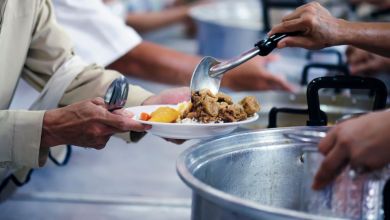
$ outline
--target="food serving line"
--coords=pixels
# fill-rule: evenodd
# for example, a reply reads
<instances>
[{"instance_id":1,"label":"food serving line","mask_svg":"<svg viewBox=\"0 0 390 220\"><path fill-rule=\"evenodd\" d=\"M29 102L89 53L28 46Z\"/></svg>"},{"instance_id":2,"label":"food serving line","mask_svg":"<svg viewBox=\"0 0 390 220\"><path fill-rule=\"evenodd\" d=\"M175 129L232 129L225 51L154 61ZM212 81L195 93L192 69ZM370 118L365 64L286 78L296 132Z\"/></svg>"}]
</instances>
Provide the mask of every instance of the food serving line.
<instances>
[{"instance_id":1,"label":"food serving line","mask_svg":"<svg viewBox=\"0 0 390 220\"><path fill-rule=\"evenodd\" d=\"M45 168L34 171L30 183L22 188L8 201L0 205L0 219L7 219L190 219L191 213L193 219L269 219L314 218L296 210L301 209L299 185L304 184L303 155L300 149L301 144L277 131L245 133L208 143L204 142L199 145L199 140L190 140L179 146L149 134L137 144L128 145L113 137L103 151L97 151L74 148L68 166L59 167L49 162ZM253 95L258 98L263 107L258 121L240 130L292 125L305 125L308 117L306 86L302 86L300 93L294 95L278 92L227 92L237 101L244 96ZM281 59L270 66L269 69L286 73L288 78L298 83L306 84L312 78L311 73L339 72L344 73L345 69L340 67L338 52L307 55L305 51L286 49ZM342 116L372 110L373 98L366 95L349 97L344 97L345 93L324 87L329 89L320 97L321 110L327 113L327 122L333 123ZM17 100L26 105L31 98L19 94L34 94L25 84L21 83ZM135 83L157 92L165 86L140 80L130 79ZM191 212L191 190L179 178L175 171L175 162L177 157L180 176L193 190L193 208ZM343 80L335 89L348 87ZM321 112L317 109L319 122L324 122ZM272 111L276 114L274 119L267 119ZM282 115L293 112L302 116ZM307 127L294 130L312 130ZM193 144L198 147L189 149ZM20 108L20 102L14 105ZM317 71L309 72L314 67ZM313 129L320 132L325 130ZM185 154L179 155L185 150Z\"/></svg>"},{"instance_id":2,"label":"food serving line","mask_svg":"<svg viewBox=\"0 0 390 220\"><path fill-rule=\"evenodd\" d=\"M0 215L6 219L126 219L189 219L191 215L191 192L179 179L175 171L175 162L181 153L189 147L198 143L197 139L186 142L180 147L152 135L148 135L137 144L128 145L117 139L113 138L105 149L101 151L86 150L73 147L72 157L68 165L62 168L50 163L45 168L35 171L29 184L21 188L10 201L0 205ZM241 167L240 170L247 174L257 170L266 172L263 176L270 175L270 166L281 171L276 171L281 176L275 176L274 180L281 179L280 183L287 183L291 184L296 180L300 180L303 174L299 172L300 164L295 162L299 153L297 144L291 143L294 147L291 153L284 153L277 151L272 153L270 164L263 158L264 163L255 163L258 168ZM241 92L239 93L229 93L237 100L247 95L256 95L265 108L261 111L268 111L270 103L275 103L275 97L282 97L297 107L305 106L304 96L298 95L294 98L287 94L275 92ZM275 184L270 182L256 182L250 183L244 181L254 188L247 188L247 198L253 200L249 195L258 195L255 191L256 185L262 185L264 189ZM260 121L249 126L248 128L267 128L268 113L260 114ZM293 123L304 125L306 118L293 122L287 120L283 122L283 117L279 117L280 123ZM283 201L279 194L278 204L297 207L297 203L287 203L291 200ZM159 88L154 84L133 79L147 87L159 90L163 85ZM22 84L18 94L32 94L26 85ZM271 162L286 159L286 155L291 158L284 163L277 166ZM291 166L292 159L296 167L294 172L284 169ZM295 198L299 195L292 190L286 190L282 193L289 193ZM230 173L234 168L228 170L223 166L219 173ZM271 193L262 199L269 202ZM357 99L349 104L359 104L361 100ZM248 159L239 163L250 165ZM287 173L294 174L295 178L287 177ZM284 62L284 65L295 65L295 63ZM279 108L288 103L281 101ZM237 146L225 143L220 146ZM221 209L214 207L215 213ZM200 146L205 149L213 149L209 147ZM235 193L240 193L237 187ZM371 108L370 102L366 107ZM244 138L242 143L249 140ZM24 98L32 100L30 96ZM332 102L332 98L329 98L328 102ZM299 99L302 103L296 103ZM280 146L274 148L280 150ZM214 186L218 187L217 181ZM340 117L340 112L336 113ZM290 189L290 185L285 185Z\"/></svg>"}]
</instances>

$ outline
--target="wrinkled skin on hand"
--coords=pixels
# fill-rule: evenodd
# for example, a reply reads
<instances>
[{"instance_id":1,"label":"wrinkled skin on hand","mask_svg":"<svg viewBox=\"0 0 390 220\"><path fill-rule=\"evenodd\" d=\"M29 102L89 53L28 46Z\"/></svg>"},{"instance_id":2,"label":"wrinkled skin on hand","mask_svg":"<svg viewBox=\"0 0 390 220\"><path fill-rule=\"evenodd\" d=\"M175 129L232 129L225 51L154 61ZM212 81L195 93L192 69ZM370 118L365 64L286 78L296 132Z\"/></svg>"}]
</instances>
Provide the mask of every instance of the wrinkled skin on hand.
<instances>
[{"instance_id":1,"label":"wrinkled skin on hand","mask_svg":"<svg viewBox=\"0 0 390 220\"><path fill-rule=\"evenodd\" d=\"M352 75L364 75L368 76L377 74L383 72L390 72L390 58L385 57L371 53L367 51L354 47L349 46L346 52L348 64L350 65L350 71Z\"/></svg>"},{"instance_id":2,"label":"wrinkled skin on hand","mask_svg":"<svg viewBox=\"0 0 390 220\"><path fill-rule=\"evenodd\" d=\"M320 49L336 44L337 39L340 32L340 20L332 16L329 11L316 2L312 2L297 8L294 12L284 17L281 23L272 28L268 35L270 36L276 33L297 32L301 32L301 35L282 39L278 44L278 48L291 47L300 47L308 49Z\"/></svg>"},{"instance_id":3,"label":"wrinkled skin on hand","mask_svg":"<svg viewBox=\"0 0 390 220\"><path fill-rule=\"evenodd\" d=\"M291 92L297 89L293 85L289 83L283 77L271 73L265 68L266 64L273 61L277 59L277 57L273 55L270 55L266 57L255 57L238 67L229 71L223 76L222 80L221 85L237 91L242 90L279 90Z\"/></svg>"},{"instance_id":4,"label":"wrinkled skin on hand","mask_svg":"<svg viewBox=\"0 0 390 220\"><path fill-rule=\"evenodd\" d=\"M324 187L337 177L348 164L354 169L369 171L381 168L390 163L390 111L383 111L381 112L376 112L361 116L357 118L348 120L337 125L330 130L325 138L321 140L318 146L321 153L326 156L315 177L313 185L313 189L320 189Z\"/></svg>"},{"instance_id":5,"label":"wrinkled skin on hand","mask_svg":"<svg viewBox=\"0 0 390 220\"><path fill-rule=\"evenodd\" d=\"M143 125L137 122L132 119L132 114L122 110L118 110L111 113L106 109L103 98L95 98L95 99L79 102L65 107L47 111L44 116L43 123L41 147L46 147L46 148L63 144L70 144L78 146L90 147L97 149L103 149L110 137L115 133L133 131L137 131L141 132L146 130L151 127Z\"/></svg>"}]
</instances>

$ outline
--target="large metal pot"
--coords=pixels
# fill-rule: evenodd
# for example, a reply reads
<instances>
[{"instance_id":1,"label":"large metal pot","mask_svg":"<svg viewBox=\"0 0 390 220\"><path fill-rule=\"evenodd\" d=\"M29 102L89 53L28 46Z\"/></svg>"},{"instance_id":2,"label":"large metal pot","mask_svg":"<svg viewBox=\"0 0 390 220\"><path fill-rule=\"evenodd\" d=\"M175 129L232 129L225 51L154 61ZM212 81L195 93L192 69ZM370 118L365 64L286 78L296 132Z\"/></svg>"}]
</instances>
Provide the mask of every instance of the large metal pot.
<instances>
[{"instance_id":1,"label":"large metal pot","mask_svg":"<svg viewBox=\"0 0 390 220\"><path fill-rule=\"evenodd\" d=\"M321 217L313 215L300 211L300 187L303 182L303 164L301 160L302 149L306 144L297 143L285 137L282 133L287 131L308 130L307 126L290 128L249 132L245 133L238 133L222 138L201 143L185 151L179 158L177 162L177 171L182 180L193 190L192 215L192 220L217 220L290 219L321 219ZM309 130L323 131L326 129L318 127Z\"/></svg>"},{"instance_id":2,"label":"large metal pot","mask_svg":"<svg viewBox=\"0 0 390 220\"><path fill-rule=\"evenodd\" d=\"M302 186L307 186L307 162L304 155L306 148L316 146L312 144L296 142L284 135L289 133L322 132L326 131L327 127L291 127L293 128L273 129L240 133L204 142L186 150L179 158L177 162L177 170L180 177L193 190L192 205L192 220L250 220L271 219L275 220L290 219L336 219L308 213L302 205L307 198L307 194L302 190L308 190ZM381 201L383 184L376 189L377 193L369 198ZM375 209L377 210L374 219L381 215L380 208L380 201ZM347 200L336 201L334 209ZM354 198L365 200L366 196L358 196ZM361 190L359 195L364 195L365 190ZM332 215L338 217L344 215ZM344 197L330 196L340 198Z\"/></svg>"},{"instance_id":3,"label":"large metal pot","mask_svg":"<svg viewBox=\"0 0 390 220\"><path fill-rule=\"evenodd\" d=\"M179 175L185 183L193 189L193 196L192 219L201 220L211 219L216 220L229 220L276 219L330 219L306 213L301 201L306 200L306 195L302 194L302 185L307 185L307 176L303 154L308 147L315 148L315 144L297 142L285 135L292 132L299 133L326 132L328 127L317 127L313 125L325 125L328 120L321 115L320 106L319 90L323 88L332 88L371 89L375 94L375 99L370 106L374 109L383 109L386 103L387 91L383 83L376 79L356 77L335 76L318 78L309 84L307 91L308 123L311 127L295 127L279 129L275 129L238 133L212 140L206 141L186 150L179 158L177 162L177 170ZM380 197L375 199L380 202Z\"/></svg>"}]
</instances>

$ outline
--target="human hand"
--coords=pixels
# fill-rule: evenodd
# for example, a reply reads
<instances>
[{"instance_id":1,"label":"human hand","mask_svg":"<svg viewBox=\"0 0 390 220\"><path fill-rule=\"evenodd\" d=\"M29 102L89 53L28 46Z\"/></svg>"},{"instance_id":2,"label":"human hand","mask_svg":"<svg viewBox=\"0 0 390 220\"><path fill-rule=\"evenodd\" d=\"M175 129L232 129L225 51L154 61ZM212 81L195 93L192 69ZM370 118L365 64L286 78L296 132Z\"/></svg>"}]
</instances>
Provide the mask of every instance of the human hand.
<instances>
[{"instance_id":1,"label":"human hand","mask_svg":"<svg viewBox=\"0 0 390 220\"><path fill-rule=\"evenodd\" d=\"M350 66L350 71L352 75L371 75L376 74L382 72L390 72L390 58L385 57L371 53L367 51L353 47L349 46L351 47L348 47L346 53L348 62Z\"/></svg>"},{"instance_id":2,"label":"human hand","mask_svg":"<svg viewBox=\"0 0 390 220\"><path fill-rule=\"evenodd\" d=\"M321 153L326 156L320 167L314 179L313 189L320 189L324 187L337 177L348 163L352 169L368 171L381 168L390 162L390 136L388 132L390 129L390 111L384 111L382 112L376 112L361 116L355 119L348 120L337 125L329 131L326 137L321 140L318 146Z\"/></svg>"},{"instance_id":3,"label":"human hand","mask_svg":"<svg viewBox=\"0 0 390 220\"><path fill-rule=\"evenodd\" d=\"M308 49L320 49L334 45L338 45L342 35L341 30L343 30L343 21L332 16L329 11L316 2L312 2L299 7L293 12L283 18L281 23L272 28L272 30L267 34L270 36L277 33L297 32L301 32L301 35L287 37L281 40L278 44L278 48L291 47L300 47Z\"/></svg>"},{"instance_id":4,"label":"human hand","mask_svg":"<svg viewBox=\"0 0 390 220\"><path fill-rule=\"evenodd\" d=\"M187 87L179 87L181 88L176 88L165 90L160 93L157 95L151 97L144 101L142 105L147 105L166 104L176 104L185 101L189 101L190 99L191 94L190 93L190 89ZM170 142L179 145L185 142L187 140L169 139L164 139Z\"/></svg>"},{"instance_id":5,"label":"human hand","mask_svg":"<svg viewBox=\"0 0 390 220\"><path fill-rule=\"evenodd\" d=\"M222 79L221 85L229 88L235 90L279 90L290 91L290 92L295 90L294 86L289 83L283 78L279 76L274 75L265 69L265 64L274 60L277 59L276 56L270 55L266 57L255 57L247 62L230 71L226 73Z\"/></svg>"},{"instance_id":6,"label":"human hand","mask_svg":"<svg viewBox=\"0 0 390 220\"><path fill-rule=\"evenodd\" d=\"M41 147L45 148L65 144L70 144L78 146L91 147L97 149L103 149L110 137L115 133L133 131L141 132L151 128L137 122L132 119L132 114L121 110L117 110L112 113L107 110L103 98L96 98L94 99L80 102L65 107L47 111L44 116L42 130Z\"/></svg>"},{"instance_id":7,"label":"human hand","mask_svg":"<svg viewBox=\"0 0 390 220\"><path fill-rule=\"evenodd\" d=\"M182 87L178 88L168 89L163 91L157 95L152 96L144 101L142 105L147 105L168 104L176 104L185 101L189 101L191 96L190 91L188 87Z\"/></svg>"}]
</instances>

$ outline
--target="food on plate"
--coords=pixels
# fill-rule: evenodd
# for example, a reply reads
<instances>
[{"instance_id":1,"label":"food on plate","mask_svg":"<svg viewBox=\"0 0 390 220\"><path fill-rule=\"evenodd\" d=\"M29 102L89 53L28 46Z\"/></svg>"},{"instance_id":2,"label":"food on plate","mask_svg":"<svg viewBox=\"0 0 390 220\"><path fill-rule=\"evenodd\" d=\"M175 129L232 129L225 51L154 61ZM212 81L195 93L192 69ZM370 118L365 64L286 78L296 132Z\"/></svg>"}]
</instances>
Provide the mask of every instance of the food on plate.
<instances>
[{"instance_id":1,"label":"food on plate","mask_svg":"<svg viewBox=\"0 0 390 220\"><path fill-rule=\"evenodd\" d=\"M244 110L248 115L252 115L259 111L260 107L260 106L257 100L254 96L248 96L244 98L238 103L244 108Z\"/></svg>"},{"instance_id":2,"label":"food on plate","mask_svg":"<svg viewBox=\"0 0 390 220\"><path fill-rule=\"evenodd\" d=\"M189 101L185 102L182 102L178 104L178 106L177 110L179 111L180 115L181 116L186 115L190 112L192 107L192 103Z\"/></svg>"},{"instance_id":3,"label":"food on plate","mask_svg":"<svg viewBox=\"0 0 390 220\"><path fill-rule=\"evenodd\" d=\"M150 114L151 118L147 121L155 122L159 122L172 123L176 121L179 117L180 115L179 111L173 108L169 107L159 107L159 108Z\"/></svg>"},{"instance_id":4,"label":"food on plate","mask_svg":"<svg viewBox=\"0 0 390 220\"><path fill-rule=\"evenodd\" d=\"M141 119L139 120L147 121L152 117L147 113L143 112L141 113L139 118Z\"/></svg>"},{"instance_id":5,"label":"food on plate","mask_svg":"<svg viewBox=\"0 0 390 220\"><path fill-rule=\"evenodd\" d=\"M220 92L215 95L208 89L202 89L204 90L193 92L191 95L191 101L179 103L175 109L171 107L160 107L150 114L144 112L139 115L140 120L155 122L174 123L215 123L234 122L246 120L247 118L252 116L260 110L260 105L256 98L252 96L247 96L238 103L234 103L231 97L224 93Z\"/></svg>"},{"instance_id":6,"label":"food on plate","mask_svg":"<svg viewBox=\"0 0 390 220\"><path fill-rule=\"evenodd\" d=\"M256 98L252 96L246 97L237 104L233 103L232 98L226 94L220 92L215 95L208 89L204 89L200 91L193 92L191 96L191 102L192 104L189 111L181 115L181 119L189 118L203 123L222 122L233 122L245 120L249 117L253 116L256 112L260 110L260 105Z\"/></svg>"}]
</instances>

